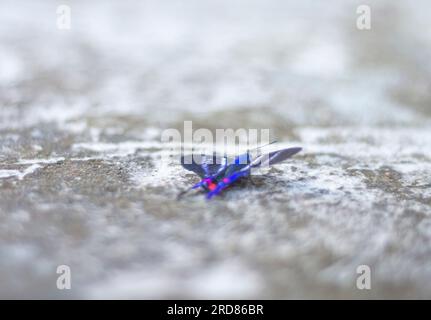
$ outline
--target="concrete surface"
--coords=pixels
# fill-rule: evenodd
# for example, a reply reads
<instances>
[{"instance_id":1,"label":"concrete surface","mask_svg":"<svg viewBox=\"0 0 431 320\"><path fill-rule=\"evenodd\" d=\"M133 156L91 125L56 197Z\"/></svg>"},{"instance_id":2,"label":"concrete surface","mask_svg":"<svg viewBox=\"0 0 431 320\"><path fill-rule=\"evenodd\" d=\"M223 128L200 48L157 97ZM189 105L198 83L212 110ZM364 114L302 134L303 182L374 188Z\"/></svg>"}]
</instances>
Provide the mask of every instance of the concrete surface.
<instances>
[{"instance_id":1,"label":"concrete surface","mask_svg":"<svg viewBox=\"0 0 431 320\"><path fill-rule=\"evenodd\" d=\"M371 1L372 29L363 31L356 29L356 7L364 1L190 1L69 1L1 1L0 14L0 298L431 298L431 67L431 8L428 1ZM176 201L176 194L198 179L175 163L160 171L156 163L165 147L160 141L160 133L166 128L181 128L184 120L192 120L195 128L270 128L284 146L296 145L304 147L302 154L255 177L256 184L243 183L208 203L201 194ZM59 4L69 4L72 11L71 30L60 30L56 26L56 9ZM65 264L72 268L72 290L56 289L56 267ZM371 269L371 290L356 289L357 266L368 265Z\"/></svg>"}]
</instances>

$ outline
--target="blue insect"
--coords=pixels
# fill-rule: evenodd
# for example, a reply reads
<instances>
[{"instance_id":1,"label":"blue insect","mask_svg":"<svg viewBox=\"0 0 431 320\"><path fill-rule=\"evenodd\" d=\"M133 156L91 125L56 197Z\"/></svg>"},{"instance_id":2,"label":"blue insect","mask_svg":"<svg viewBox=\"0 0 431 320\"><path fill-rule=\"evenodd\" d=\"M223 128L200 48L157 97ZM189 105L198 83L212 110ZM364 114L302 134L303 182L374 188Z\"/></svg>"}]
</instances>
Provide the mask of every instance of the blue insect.
<instances>
[{"instance_id":1,"label":"blue insect","mask_svg":"<svg viewBox=\"0 0 431 320\"><path fill-rule=\"evenodd\" d=\"M178 195L178 198L191 190L198 189L204 189L207 193L206 197L209 199L219 194L225 189L237 181L242 178L249 177L252 169L267 165L272 165L284 161L303 149L297 147L291 148L283 149L265 154L252 159L249 152L237 156L233 159L230 159L226 156L198 154L183 156L181 158L181 164L185 169L193 172L200 176L201 180L189 189L182 192Z\"/></svg>"}]
</instances>

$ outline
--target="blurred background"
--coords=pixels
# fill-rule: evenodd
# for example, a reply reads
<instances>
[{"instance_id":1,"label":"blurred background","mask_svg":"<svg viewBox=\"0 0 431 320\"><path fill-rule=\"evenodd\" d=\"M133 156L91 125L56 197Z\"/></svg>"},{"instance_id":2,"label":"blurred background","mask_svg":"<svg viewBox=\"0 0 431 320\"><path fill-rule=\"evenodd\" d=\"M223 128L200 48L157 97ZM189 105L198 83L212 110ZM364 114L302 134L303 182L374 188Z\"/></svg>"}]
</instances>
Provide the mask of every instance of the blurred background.
<instances>
[{"instance_id":1,"label":"blurred background","mask_svg":"<svg viewBox=\"0 0 431 320\"><path fill-rule=\"evenodd\" d=\"M428 1L284 1L280 0L100 1L1 1L0 6L0 298L10 298L368 298L431 298L431 188L431 70L428 61L431 54L431 8ZM159 142L162 129L181 128L185 120L193 121L193 128L269 128L284 146L297 145L305 148L299 156L258 176L256 185L242 184L210 203L201 196L192 196L178 202L175 195L195 182L197 177L174 164L161 172L156 165L164 146ZM64 264L71 267L72 290L57 290L56 267ZM359 290L356 285L358 265L369 265L372 273L372 290ZM371 6L371 30L357 29L359 5ZM57 27L62 14L56 11L61 4L70 7L70 30Z\"/></svg>"}]
</instances>

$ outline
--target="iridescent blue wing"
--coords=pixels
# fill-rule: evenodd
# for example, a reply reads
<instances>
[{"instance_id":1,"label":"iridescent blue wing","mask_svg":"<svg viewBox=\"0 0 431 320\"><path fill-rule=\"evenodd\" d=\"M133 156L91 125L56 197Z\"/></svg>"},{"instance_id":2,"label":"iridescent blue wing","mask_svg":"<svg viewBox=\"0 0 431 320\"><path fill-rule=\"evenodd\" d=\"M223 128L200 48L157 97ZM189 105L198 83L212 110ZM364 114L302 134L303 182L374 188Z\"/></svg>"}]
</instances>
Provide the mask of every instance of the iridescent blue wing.
<instances>
[{"instance_id":1,"label":"iridescent blue wing","mask_svg":"<svg viewBox=\"0 0 431 320\"><path fill-rule=\"evenodd\" d=\"M235 158L233 162L229 162L229 163L225 171L223 176L229 176L249 166L251 162L250 154L248 152L235 157Z\"/></svg>"},{"instance_id":2,"label":"iridescent blue wing","mask_svg":"<svg viewBox=\"0 0 431 320\"><path fill-rule=\"evenodd\" d=\"M242 177L246 177L250 174L250 170L255 167L259 167L263 165L272 165L283 161L297 153L303 149L300 148L288 148L268 153L265 155L261 155L247 165L240 165L235 162L233 165L229 165L224 172L224 177L218 183L216 188L207 193L207 199L210 199L214 196L218 194L223 190L236 181Z\"/></svg>"},{"instance_id":3,"label":"iridescent blue wing","mask_svg":"<svg viewBox=\"0 0 431 320\"><path fill-rule=\"evenodd\" d=\"M248 168L243 168L246 170L252 168L269 165L273 165L277 163L281 162L289 158L302 150L303 149L299 147L295 147L293 148L289 148L276 151L270 153L265 155L262 155L253 160Z\"/></svg>"},{"instance_id":4,"label":"iridescent blue wing","mask_svg":"<svg viewBox=\"0 0 431 320\"><path fill-rule=\"evenodd\" d=\"M187 170L194 172L202 178L217 175L221 173L225 169L228 162L229 161L227 157L221 156L215 154L211 155L199 154L195 154L191 155L181 156L181 165Z\"/></svg>"}]
</instances>

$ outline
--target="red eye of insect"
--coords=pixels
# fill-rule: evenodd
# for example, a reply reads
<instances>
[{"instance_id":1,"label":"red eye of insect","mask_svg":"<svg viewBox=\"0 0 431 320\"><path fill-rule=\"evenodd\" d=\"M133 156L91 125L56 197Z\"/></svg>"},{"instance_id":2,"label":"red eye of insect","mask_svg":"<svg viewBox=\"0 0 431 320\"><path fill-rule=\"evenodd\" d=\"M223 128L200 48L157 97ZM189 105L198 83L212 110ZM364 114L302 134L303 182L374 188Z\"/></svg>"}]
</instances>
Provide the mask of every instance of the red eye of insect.
<instances>
[{"instance_id":1,"label":"red eye of insect","mask_svg":"<svg viewBox=\"0 0 431 320\"><path fill-rule=\"evenodd\" d=\"M211 191L212 191L216 188L216 184L215 183L211 183L208 185L208 189Z\"/></svg>"}]
</instances>

